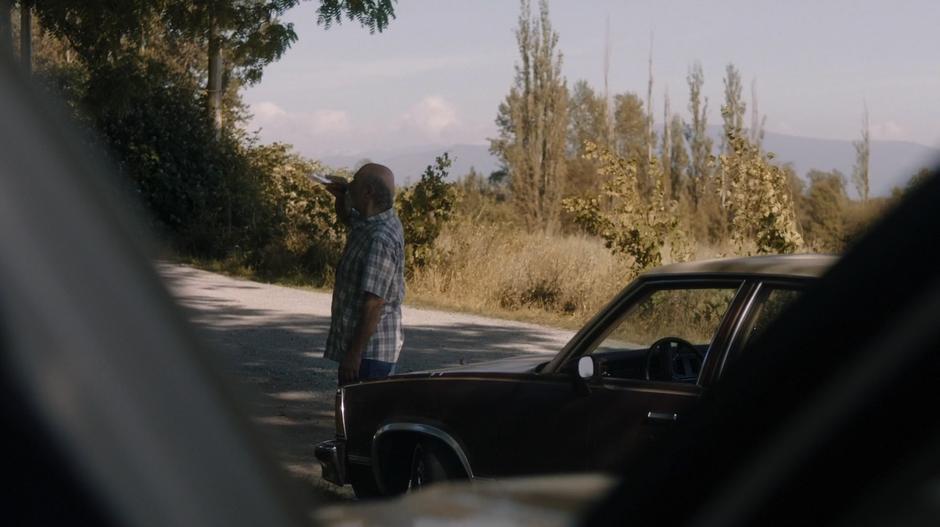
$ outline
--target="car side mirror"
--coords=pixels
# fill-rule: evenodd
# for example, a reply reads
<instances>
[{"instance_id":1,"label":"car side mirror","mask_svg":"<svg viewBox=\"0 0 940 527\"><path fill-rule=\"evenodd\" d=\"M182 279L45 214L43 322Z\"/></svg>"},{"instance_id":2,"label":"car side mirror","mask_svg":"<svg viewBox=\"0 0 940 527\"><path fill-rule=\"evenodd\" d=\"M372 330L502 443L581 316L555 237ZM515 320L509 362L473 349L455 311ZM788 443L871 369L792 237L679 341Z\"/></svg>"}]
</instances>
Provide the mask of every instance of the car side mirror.
<instances>
[{"instance_id":1,"label":"car side mirror","mask_svg":"<svg viewBox=\"0 0 940 527\"><path fill-rule=\"evenodd\" d=\"M590 394L591 390L589 383L597 376L599 369L595 357L587 355L578 358L576 376L574 376L574 387L577 393L584 395Z\"/></svg>"},{"instance_id":2,"label":"car side mirror","mask_svg":"<svg viewBox=\"0 0 940 527\"><path fill-rule=\"evenodd\" d=\"M578 373L578 377L584 381L589 381L595 376L596 370L595 359L589 355L580 357L577 365Z\"/></svg>"}]
</instances>

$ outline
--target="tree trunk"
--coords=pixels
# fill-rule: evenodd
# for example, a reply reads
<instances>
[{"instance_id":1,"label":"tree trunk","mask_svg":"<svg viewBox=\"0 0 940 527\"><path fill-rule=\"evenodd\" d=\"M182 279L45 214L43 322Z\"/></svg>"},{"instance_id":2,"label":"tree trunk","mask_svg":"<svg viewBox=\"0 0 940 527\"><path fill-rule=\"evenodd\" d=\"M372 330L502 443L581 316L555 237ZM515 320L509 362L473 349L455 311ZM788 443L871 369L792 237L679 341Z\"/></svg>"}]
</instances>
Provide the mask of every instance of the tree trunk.
<instances>
[{"instance_id":1,"label":"tree trunk","mask_svg":"<svg viewBox=\"0 0 940 527\"><path fill-rule=\"evenodd\" d=\"M211 22L209 43L208 82L207 91L208 107L212 116L217 138L221 136L222 122L222 56L221 41L217 21L213 18Z\"/></svg>"},{"instance_id":2,"label":"tree trunk","mask_svg":"<svg viewBox=\"0 0 940 527\"><path fill-rule=\"evenodd\" d=\"M12 0L0 0L0 60L4 57L8 57L12 60L13 47L12 44Z\"/></svg>"},{"instance_id":3,"label":"tree trunk","mask_svg":"<svg viewBox=\"0 0 940 527\"><path fill-rule=\"evenodd\" d=\"M20 46L20 52L21 64L24 72L27 77L31 76L32 70L32 42L31 19L31 3L24 0L21 4Z\"/></svg>"}]
</instances>

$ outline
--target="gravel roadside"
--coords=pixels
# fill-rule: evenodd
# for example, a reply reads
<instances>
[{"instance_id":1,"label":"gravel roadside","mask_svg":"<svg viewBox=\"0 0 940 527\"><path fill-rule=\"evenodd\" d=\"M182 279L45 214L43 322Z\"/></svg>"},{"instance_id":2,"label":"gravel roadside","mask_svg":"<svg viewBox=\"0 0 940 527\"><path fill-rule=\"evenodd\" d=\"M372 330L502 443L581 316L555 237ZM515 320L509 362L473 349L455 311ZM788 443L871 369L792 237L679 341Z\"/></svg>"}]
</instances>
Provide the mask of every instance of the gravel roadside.
<instances>
[{"instance_id":1,"label":"gravel roadside","mask_svg":"<svg viewBox=\"0 0 940 527\"><path fill-rule=\"evenodd\" d=\"M313 445L334 436L333 401L336 384L336 363L321 358L328 328L331 298L329 294L241 280L196 269L189 266L160 262L155 267L218 360L222 370L237 380L249 401L251 417L270 439L279 459L290 474L301 480L326 500L352 498L350 487L340 489L322 480L313 452ZM425 370L528 354L555 354L574 332L465 314L413 308L404 306L405 343L397 368L401 372Z\"/></svg>"}]
</instances>

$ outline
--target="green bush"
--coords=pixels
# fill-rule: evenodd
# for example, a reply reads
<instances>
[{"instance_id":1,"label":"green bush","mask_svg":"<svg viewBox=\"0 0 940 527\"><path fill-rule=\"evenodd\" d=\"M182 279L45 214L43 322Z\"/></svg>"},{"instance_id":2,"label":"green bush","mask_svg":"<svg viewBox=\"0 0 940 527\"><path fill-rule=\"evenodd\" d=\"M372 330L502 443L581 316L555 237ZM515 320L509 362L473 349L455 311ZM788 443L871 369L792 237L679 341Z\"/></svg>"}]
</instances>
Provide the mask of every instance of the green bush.
<instances>
[{"instance_id":1,"label":"green bush","mask_svg":"<svg viewBox=\"0 0 940 527\"><path fill-rule=\"evenodd\" d=\"M453 184L445 182L450 167L452 163L447 153L436 158L435 166L429 165L422 176L420 181L413 186L401 190L396 197L396 204L404 232L405 244L406 266L410 275L417 268L426 266L432 259L434 254L434 243L440 234L443 227L453 216L457 193Z\"/></svg>"}]
</instances>

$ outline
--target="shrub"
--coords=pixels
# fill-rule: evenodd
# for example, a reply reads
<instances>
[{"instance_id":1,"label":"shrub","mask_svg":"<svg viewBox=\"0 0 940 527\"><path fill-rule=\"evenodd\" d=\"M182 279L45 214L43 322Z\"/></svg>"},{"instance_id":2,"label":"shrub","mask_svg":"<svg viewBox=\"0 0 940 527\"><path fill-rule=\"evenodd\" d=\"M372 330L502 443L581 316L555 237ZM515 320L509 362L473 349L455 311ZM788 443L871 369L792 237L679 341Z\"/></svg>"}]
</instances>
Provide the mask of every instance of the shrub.
<instances>
[{"instance_id":1,"label":"shrub","mask_svg":"<svg viewBox=\"0 0 940 527\"><path fill-rule=\"evenodd\" d=\"M603 194L594 198L570 198L563 201L564 210L574 216L574 221L589 233L601 237L607 247L615 253L627 256L634 274L662 263L662 252L665 247L671 247L674 260L683 260L690 251L682 233L678 228L677 202L666 198L663 191L661 167L653 160L650 165L650 176L655 185L649 198L643 196L640 189L636 160L627 160L612 153L607 149L588 142L585 147L585 158L597 162L599 175L607 182L602 186Z\"/></svg>"},{"instance_id":2,"label":"shrub","mask_svg":"<svg viewBox=\"0 0 940 527\"><path fill-rule=\"evenodd\" d=\"M396 197L396 204L404 232L406 257L406 265L410 275L417 268L424 267L431 261L434 254L433 246L443 227L452 217L456 199L455 185L445 182L451 162L447 152L437 158L434 166L429 165L421 177L420 181L413 186L400 191Z\"/></svg>"}]
</instances>

